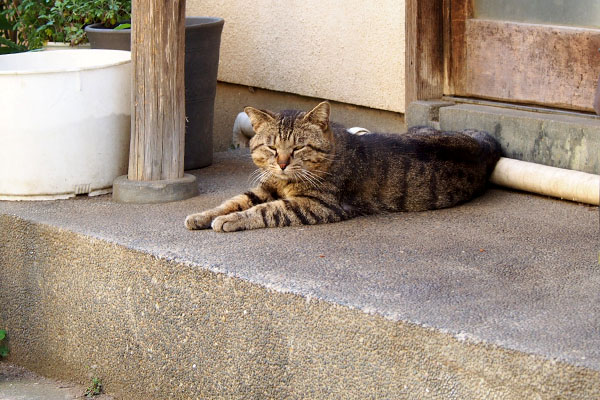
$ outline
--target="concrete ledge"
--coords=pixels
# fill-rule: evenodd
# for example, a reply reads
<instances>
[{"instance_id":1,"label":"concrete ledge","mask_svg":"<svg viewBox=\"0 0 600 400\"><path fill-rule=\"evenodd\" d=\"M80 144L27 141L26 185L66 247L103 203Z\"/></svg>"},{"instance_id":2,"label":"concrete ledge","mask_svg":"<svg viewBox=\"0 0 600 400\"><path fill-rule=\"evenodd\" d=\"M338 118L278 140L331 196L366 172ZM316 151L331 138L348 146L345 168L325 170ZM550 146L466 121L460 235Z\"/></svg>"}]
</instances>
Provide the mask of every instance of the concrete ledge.
<instances>
[{"instance_id":1,"label":"concrete ledge","mask_svg":"<svg viewBox=\"0 0 600 400\"><path fill-rule=\"evenodd\" d=\"M446 101L436 100L429 100L427 101L415 101L408 105L406 116L406 123L407 127L422 126L429 126L440 130L439 115L439 110L443 107L453 106L455 103Z\"/></svg>"},{"instance_id":2,"label":"concrete ledge","mask_svg":"<svg viewBox=\"0 0 600 400\"><path fill-rule=\"evenodd\" d=\"M507 157L556 167L576 170L600 175L600 159L597 152L600 147L600 118L554 114L549 114L478 105L462 104L450 107L443 107L440 111L440 127L444 130L480 129L492 133L498 138Z\"/></svg>"},{"instance_id":3,"label":"concrete ledge","mask_svg":"<svg viewBox=\"0 0 600 400\"><path fill-rule=\"evenodd\" d=\"M9 216L1 216L0 225L14 251L3 251L0 322L11 334L11 359L48 376L87 382L90 374L102 378L107 392L124 399L209 398L418 398L477 399L494 397L508 399L564 397L571 399L588 399L600 396L599 372L463 339L407 322L397 322L320 300L271 290L224 274L214 273L192 265L164 260L117 245Z\"/></svg>"},{"instance_id":4,"label":"concrete ledge","mask_svg":"<svg viewBox=\"0 0 600 400\"><path fill-rule=\"evenodd\" d=\"M600 379L600 277L597 264L597 208L496 189L463 206L445 210L364 217L337 224L221 234L210 231L187 232L182 223L187 213L206 209L247 188L252 165L246 152L217 153L214 165L195 172L201 195L187 201L144 205L115 203L107 196L51 202L0 202L0 326L10 333L11 361L50 376L87 383L90 375L101 377L108 392L125 399L174 398L446 398L451 399L600 398Z\"/></svg>"}]
</instances>

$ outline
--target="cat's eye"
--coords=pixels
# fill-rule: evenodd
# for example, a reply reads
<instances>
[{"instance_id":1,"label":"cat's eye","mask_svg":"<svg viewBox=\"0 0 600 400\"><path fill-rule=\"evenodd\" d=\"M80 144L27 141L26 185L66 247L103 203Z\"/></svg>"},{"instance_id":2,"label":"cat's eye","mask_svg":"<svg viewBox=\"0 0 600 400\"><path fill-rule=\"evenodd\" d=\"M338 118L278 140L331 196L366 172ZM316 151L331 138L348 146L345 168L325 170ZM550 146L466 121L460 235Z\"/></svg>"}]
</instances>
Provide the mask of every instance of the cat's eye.
<instances>
[{"instance_id":1,"label":"cat's eye","mask_svg":"<svg viewBox=\"0 0 600 400\"><path fill-rule=\"evenodd\" d=\"M274 152L276 155L277 151L277 148L274 146L267 146L267 148Z\"/></svg>"},{"instance_id":2,"label":"cat's eye","mask_svg":"<svg viewBox=\"0 0 600 400\"><path fill-rule=\"evenodd\" d=\"M305 146L298 146L294 148L293 152L295 153L305 149L307 147Z\"/></svg>"}]
</instances>

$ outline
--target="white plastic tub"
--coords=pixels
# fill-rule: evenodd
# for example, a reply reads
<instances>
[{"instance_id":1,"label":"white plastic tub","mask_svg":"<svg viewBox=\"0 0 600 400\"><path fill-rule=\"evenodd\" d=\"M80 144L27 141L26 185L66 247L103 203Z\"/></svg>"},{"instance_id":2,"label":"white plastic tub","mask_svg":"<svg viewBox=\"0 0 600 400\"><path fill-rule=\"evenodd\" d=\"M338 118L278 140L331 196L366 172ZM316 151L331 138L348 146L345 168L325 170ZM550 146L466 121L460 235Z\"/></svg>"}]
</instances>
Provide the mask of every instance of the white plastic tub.
<instances>
[{"instance_id":1,"label":"white plastic tub","mask_svg":"<svg viewBox=\"0 0 600 400\"><path fill-rule=\"evenodd\" d=\"M130 52L114 50L61 50L24 53L0 56L0 200L41 200L67 198L80 194L95 195L110 192L115 177L127 174L131 113Z\"/></svg>"}]
</instances>

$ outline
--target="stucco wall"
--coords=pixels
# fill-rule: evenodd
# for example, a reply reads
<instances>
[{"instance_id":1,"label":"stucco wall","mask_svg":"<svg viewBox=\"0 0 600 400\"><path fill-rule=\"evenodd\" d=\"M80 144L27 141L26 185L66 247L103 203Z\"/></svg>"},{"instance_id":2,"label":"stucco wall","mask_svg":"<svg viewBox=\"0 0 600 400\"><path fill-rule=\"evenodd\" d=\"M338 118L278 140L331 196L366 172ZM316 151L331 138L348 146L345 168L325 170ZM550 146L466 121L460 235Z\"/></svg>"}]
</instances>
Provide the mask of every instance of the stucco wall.
<instances>
[{"instance_id":1,"label":"stucco wall","mask_svg":"<svg viewBox=\"0 0 600 400\"><path fill-rule=\"evenodd\" d=\"M187 16L216 16L226 19L222 38L219 80L227 82L322 98L391 111L404 112L404 69L405 33L404 0L379 0L375 2L363 0L253 0L241 1L219 0L210 1L187 0Z\"/></svg>"}]
</instances>

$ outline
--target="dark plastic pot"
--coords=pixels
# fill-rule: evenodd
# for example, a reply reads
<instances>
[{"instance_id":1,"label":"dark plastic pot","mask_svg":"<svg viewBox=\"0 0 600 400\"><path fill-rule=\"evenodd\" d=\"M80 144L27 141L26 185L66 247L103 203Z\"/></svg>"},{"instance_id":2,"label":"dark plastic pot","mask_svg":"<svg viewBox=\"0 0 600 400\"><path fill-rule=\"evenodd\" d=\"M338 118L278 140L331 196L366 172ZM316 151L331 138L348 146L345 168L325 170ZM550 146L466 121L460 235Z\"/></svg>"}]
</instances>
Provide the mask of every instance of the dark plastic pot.
<instances>
[{"instance_id":1,"label":"dark plastic pot","mask_svg":"<svg viewBox=\"0 0 600 400\"><path fill-rule=\"evenodd\" d=\"M105 49L126 50L130 51L131 47L130 43L131 41L131 29L126 29L118 30L106 28L102 23L97 23L86 26L85 29L86 35L90 43L91 49Z\"/></svg>"},{"instance_id":2,"label":"dark plastic pot","mask_svg":"<svg viewBox=\"0 0 600 400\"><path fill-rule=\"evenodd\" d=\"M186 126L184 170L195 169L211 165L213 157L213 137L214 103L216 93L217 77L221 35L224 23L223 18L201 17L187 17L185 30L186 42L185 69ZM85 30L92 48L130 50L131 34L130 29L117 30L103 28L101 23L86 26Z\"/></svg>"},{"instance_id":3,"label":"dark plastic pot","mask_svg":"<svg viewBox=\"0 0 600 400\"><path fill-rule=\"evenodd\" d=\"M186 131L184 169L194 169L211 165L213 156L213 136L214 104L216 92L221 34L225 20L219 18L197 17L186 17L186 24L185 87L187 124Z\"/></svg>"}]
</instances>

